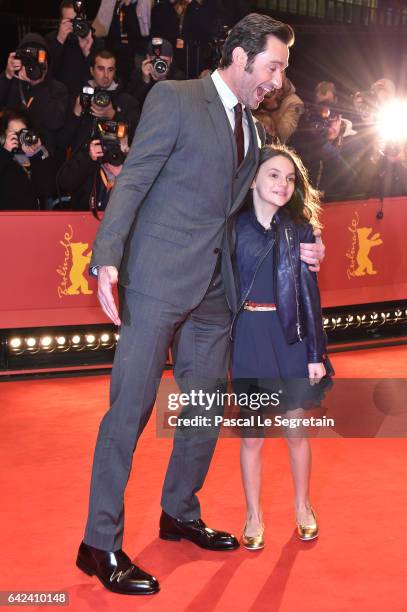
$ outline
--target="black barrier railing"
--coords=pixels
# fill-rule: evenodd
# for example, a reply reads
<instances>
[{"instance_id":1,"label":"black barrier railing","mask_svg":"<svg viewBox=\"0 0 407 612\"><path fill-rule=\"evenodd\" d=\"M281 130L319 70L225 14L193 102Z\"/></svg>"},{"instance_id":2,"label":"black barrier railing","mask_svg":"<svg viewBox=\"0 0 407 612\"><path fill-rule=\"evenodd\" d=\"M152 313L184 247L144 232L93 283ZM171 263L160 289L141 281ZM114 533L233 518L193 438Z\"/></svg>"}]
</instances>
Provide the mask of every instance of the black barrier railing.
<instances>
[{"instance_id":1,"label":"black barrier railing","mask_svg":"<svg viewBox=\"0 0 407 612\"><path fill-rule=\"evenodd\" d=\"M394 8L382 6L377 1L371 0L257 0L252 3L256 10L282 14L286 13L312 19L316 21L321 20L337 24L368 27L402 28L407 26L407 6L400 8Z\"/></svg>"}]
</instances>

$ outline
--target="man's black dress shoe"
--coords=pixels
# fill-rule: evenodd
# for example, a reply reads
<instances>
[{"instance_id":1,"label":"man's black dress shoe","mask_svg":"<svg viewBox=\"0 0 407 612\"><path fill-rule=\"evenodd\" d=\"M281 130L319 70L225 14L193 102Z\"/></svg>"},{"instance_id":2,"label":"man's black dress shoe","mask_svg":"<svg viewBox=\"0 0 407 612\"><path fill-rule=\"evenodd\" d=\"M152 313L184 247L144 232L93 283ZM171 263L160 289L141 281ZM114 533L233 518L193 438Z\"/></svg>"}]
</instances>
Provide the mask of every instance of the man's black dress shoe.
<instances>
[{"instance_id":1,"label":"man's black dress shoe","mask_svg":"<svg viewBox=\"0 0 407 612\"><path fill-rule=\"evenodd\" d=\"M113 552L104 551L90 546L82 542L79 548L76 564L82 571L89 575L96 575L97 577L107 589L116 593L134 595L149 594L153 594L159 591L159 584L156 578L149 574L143 571L132 563L129 557L120 549Z\"/></svg>"},{"instance_id":2,"label":"man's black dress shoe","mask_svg":"<svg viewBox=\"0 0 407 612\"><path fill-rule=\"evenodd\" d=\"M233 550L239 547L239 543L235 536L226 532L213 530L207 527L204 522L200 519L188 521L182 521L174 518L162 511L160 522L160 530L159 534L161 539L177 541L183 538L189 540L201 547L206 549L219 551L226 550Z\"/></svg>"}]
</instances>

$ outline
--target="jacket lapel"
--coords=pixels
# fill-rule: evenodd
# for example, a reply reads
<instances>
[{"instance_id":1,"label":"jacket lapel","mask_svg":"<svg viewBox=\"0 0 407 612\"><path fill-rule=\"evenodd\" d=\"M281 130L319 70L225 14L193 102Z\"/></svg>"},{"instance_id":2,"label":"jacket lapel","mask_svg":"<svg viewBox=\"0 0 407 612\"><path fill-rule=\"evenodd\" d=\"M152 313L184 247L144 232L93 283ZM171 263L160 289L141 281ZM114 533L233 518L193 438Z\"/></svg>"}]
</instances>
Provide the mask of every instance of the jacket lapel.
<instances>
[{"instance_id":1,"label":"jacket lapel","mask_svg":"<svg viewBox=\"0 0 407 612\"><path fill-rule=\"evenodd\" d=\"M211 77L208 76L201 80L205 91L205 98L207 102L207 107L216 135L220 149L223 153L222 157L228 174L233 176L235 165L235 156L233 136L228 117Z\"/></svg>"},{"instance_id":2,"label":"jacket lapel","mask_svg":"<svg viewBox=\"0 0 407 612\"><path fill-rule=\"evenodd\" d=\"M247 159L248 167L242 170L247 172L248 179L243 183L241 188L235 198L229 212L229 216L235 213L241 205L249 189L259 162L259 147L257 130L251 113L248 109L246 110L250 132L250 143L247 155L251 159Z\"/></svg>"}]
</instances>

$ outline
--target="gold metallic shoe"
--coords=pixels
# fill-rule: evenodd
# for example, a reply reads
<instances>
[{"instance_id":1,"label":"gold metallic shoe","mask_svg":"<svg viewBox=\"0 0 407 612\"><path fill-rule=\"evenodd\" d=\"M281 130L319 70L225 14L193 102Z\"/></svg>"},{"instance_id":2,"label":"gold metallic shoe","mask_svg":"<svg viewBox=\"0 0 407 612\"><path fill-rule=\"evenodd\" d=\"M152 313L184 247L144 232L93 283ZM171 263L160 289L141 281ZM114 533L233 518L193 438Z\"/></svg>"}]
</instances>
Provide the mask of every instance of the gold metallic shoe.
<instances>
[{"instance_id":1,"label":"gold metallic shoe","mask_svg":"<svg viewBox=\"0 0 407 612\"><path fill-rule=\"evenodd\" d=\"M306 525L297 522L297 531L298 535L301 540L306 541L314 539L319 535L318 525L316 517L313 509L311 507L311 512L314 518L315 523Z\"/></svg>"},{"instance_id":2,"label":"gold metallic shoe","mask_svg":"<svg viewBox=\"0 0 407 612\"><path fill-rule=\"evenodd\" d=\"M259 535L253 536L246 536L246 524L242 536L242 544L246 549L251 550L259 550L263 548L265 544L264 537L264 525L262 522Z\"/></svg>"}]
</instances>

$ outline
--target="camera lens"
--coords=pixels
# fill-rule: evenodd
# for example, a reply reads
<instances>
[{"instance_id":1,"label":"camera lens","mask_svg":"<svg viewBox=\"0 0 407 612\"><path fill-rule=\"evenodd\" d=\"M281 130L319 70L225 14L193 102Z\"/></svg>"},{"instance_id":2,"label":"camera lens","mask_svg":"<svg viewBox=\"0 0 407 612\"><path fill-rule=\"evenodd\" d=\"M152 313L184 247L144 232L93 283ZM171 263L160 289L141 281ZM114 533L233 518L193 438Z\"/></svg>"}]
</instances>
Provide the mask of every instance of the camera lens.
<instances>
[{"instance_id":1,"label":"camera lens","mask_svg":"<svg viewBox=\"0 0 407 612\"><path fill-rule=\"evenodd\" d=\"M104 91L99 91L94 94L93 99L94 104L101 107L106 107L109 105L110 101L110 94Z\"/></svg>"},{"instance_id":2,"label":"camera lens","mask_svg":"<svg viewBox=\"0 0 407 612\"><path fill-rule=\"evenodd\" d=\"M20 145L28 146L32 146L38 143L39 139L36 133L32 130L26 129L22 129L19 134L19 141Z\"/></svg>"},{"instance_id":3,"label":"camera lens","mask_svg":"<svg viewBox=\"0 0 407 612\"><path fill-rule=\"evenodd\" d=\"M74 18L72 21L73 29L73 33L79 37L81 38L85 38L89 33L90 29L90 27L88 23L82 19L78 18Z\"/></svg>"},{"instance_id":4,"label":"camera lens","mask_svg":"<svg viewBox=\"0 0 407 612\"><path fill-rule=\"evenodd\" d=\"M158 58L153 61L153 67L155 71L158 75L163 75L167 73L168 71L168 65L166 61L160 58Z\"/></svg>"}]
</instances>

